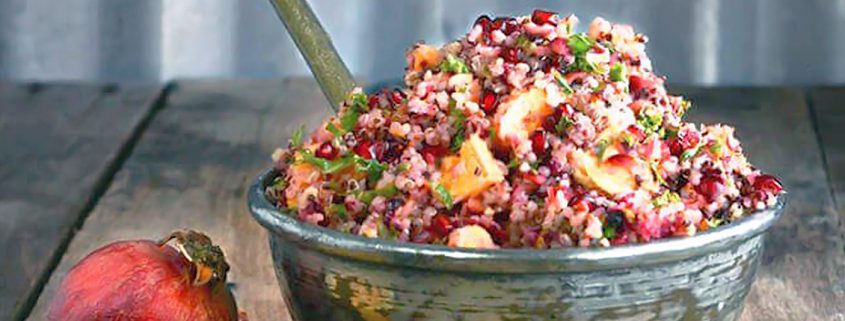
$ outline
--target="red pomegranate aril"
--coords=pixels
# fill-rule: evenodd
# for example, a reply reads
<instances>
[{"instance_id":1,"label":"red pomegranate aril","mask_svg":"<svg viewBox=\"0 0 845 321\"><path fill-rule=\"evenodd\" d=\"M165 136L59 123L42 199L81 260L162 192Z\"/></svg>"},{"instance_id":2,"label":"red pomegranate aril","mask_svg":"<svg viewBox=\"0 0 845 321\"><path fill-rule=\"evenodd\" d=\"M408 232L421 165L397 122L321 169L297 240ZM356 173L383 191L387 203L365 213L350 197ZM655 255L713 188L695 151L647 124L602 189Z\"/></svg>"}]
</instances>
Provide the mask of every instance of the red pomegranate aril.
<instances>
[{"instance_id":1,"label":"red pomegranate aril","mask_svg":"<svg viewBox=\"0 0 845 321\"><path fill-rule=\"evenodd\" d=\"M515 19L511 18L507 18L504 28L504 33L505 35L509 35L515 32L519 29L519 25Z\"/></svg>"},{"instance_id":2,"label":"red pomegranate aril","mask_svg":"<svg viewBox=\"0 0 845 321\"><path fill-rule=\"evenodd\" d=\"M570 52L566 42L563 38L555 38L550 44L550 49L555 53L559 55L565 55L569 53Z\"/></svg>"},{"instance_id":3,"label":"red pomegranate aril","mask_svg":"<svg viewBox=\"0 0 845 321\"><path fill-rule=\"evenodd\" d=\"M610 157L606 160L607 163L612 165L621 167L630 168L635 164L635 160L632 156L625 154L617 154Z\"/></svg>"},{"instance_id":4,"label":"red pomegranate aril","mask_svg":"<svg viewBox=\"0 0 845 321\"><path fill-rule=\"evenodd\" d=\"M447 216L443 214L438 214L433 217L431 221L430 226L431 233L439 237L443 237L447 236L452 228L452 224Z\"/></svg>"},{"instance_id":5,"label":"red pomegranate aril","mask_svg":"<svg viewBox=\"0 0 845 321\"><path fill-rule=\"evenodd\" d=\"M721 179L717 176L706 176L701 179L699 184L694 188L698 193L702 195L710 201L713 201L717 196L721 195L724 189L724 186Z\"/></svg>"},{"instance_id":6,"label":"red pomegranate aril","mask_svg":"<svg viewBox=\"0 0 845 321\"><path fill-rule=\"evenodd\" d=\"M379 106L380 95L375 95L375 94L368 97L368 106L372 109L378 108Z\"/></svg>"},{"instance_id":7,"label":"red pomegranate aril","mask_svg":"<svg viewBox=\"0 0 845 321\"><path fill-rule=\"evenodd\" d=\"M780 193L783 189L781 183L774 177L766 174L756 177L753 185L755 190L762 191L772 194L776 194Z\"/></svg>"},{"instance_id":8,"label":"red pomegranate aril","mask_svg":"<svg viewBox=\"0 0 845 321\"><path fill-rule=\"evenodd\" d=\"M394 105L398 105L402 103L402 101L404 98L402 92L399 90L393 90L390 96L392 101Z\"/></svg>"},{"instance_id":9,"label":"red pomegranate aril","mask_svg":"<svg viewBox=\"0 0 845 321\"><path fill-rule=\"evenodd\" d=\"M543 131L537 131L530 137L532 145L532 151L537 155L541 155L545 152L546 148L546 139Z\"/></svg>"},{"instance_id":10,"label":"red pomegranate aril","mask_svg":"<svg viewBox=\"0 0 845 321\"><path fill-rule=\"evenodd\" d=\"M537 9L533 11L532 18L532 22L539 25L552 22L551 20L555 13L553 12L546 11Z\"/></svg>"},{"instance_id":11,"label":"red pomegranate aril","mask_svg":"<svg viewBox=\"0 0 845 321\"><path fill-rule=\"evenodd\" d=\"M516 48L507 48L502 51L502 58L507 62L511 63L515 63L519 61L518 56L518 52Z\"/></svg>"},{"instance_id":12,"label":"red pomegranate aril","mask_svg":"<svg viewBox=\"0 0 845 321\"><path fill-rule=\"evenodd\" d=\"M434 163L435 160L446 155L450 151L446 146L438 145L433 146L431 145L425 145L420 152L424 160L428 163Z\"/></svg>"},{"instance_id":13,"label":"red pomegranate aril","mask_svg":"<svg viewBox=\"0 0 845 321\"><path fill-rule=\"evenodd\" d=\"M493 20L490 30L501 30L501 29L504 25L506 21L506 18L502 17L497 17L497 18Z\"/></svg>"},{"instance_id":14,"label":"red pomegranate aril","mask_svg":"<svg viewBox=\"0 0 845 321\"><path fill-rule=\"evenodd\" d=\"M541 186L546 180L546 178L537 174L532 173L528 173L524 174L524 178L534 184L538 186Z\"/></svg>"},{"instance_id":15,"label":"red pomegranate aril","mask_svg":"<svg viewBox=\"0 0 845 321\"><path fill-rule=\"evenodd\" d=\"M632 93L637 92L644 89L649 89L654 86L654 80L647 79L638 75L629 75L629 89Z\"/></svg>"},{"instance_id":16,"label":"red pomegranate aril","mask_svg":"<svg viewBox=\"0 0 845 321\"><path fill-rule=\"evenodd\" d=\"M354 148L354 152L361 157L365 159L369 160L373 159L372 141L368 140L364 140L360 142Z\"/></svg>"},{"instance_id":17,"label":"red pomegranate aril","mask_svg":"<svg viewBox=\"0 0 845 321\"><path fill-rule=\"evenodd\" d=\"M482 29L482 30L486 32L490 30L491 20L489 16L485 15L481 15L480 17L476 19L474 25L481 25Z\"/></svg>"},{"instance_id":18,"label":"red pomegranate aril","mask_svg":"<svg viewBox=\"0 0 845 321\"><path fill-rule=\"evenodd\" d=\"M315 153L316 156L325 159L329 160L333 159L337 156L338 152L337 150L330 141L321 144Z\"/></svg>"},{"instance_id":19,"label":"red pomegranate aril","mask_svg":"<svg viewBox=\"0 0 845 321\"><path fill-rule=\"evenodd\" d=\"M490 224L484 224L483 227L491 236L494 242L495 243L501 245L507 241L508 237L507 232L503 229L496 223Z\"/></svg>"},{"instance_id":20,"label":"red pomegranate aril","mask_svg":"<svg viewBox=\"0 0 845 321\"><path fill-rule=\"evenodd\" d=\"M489 115L496 111L497 103L497 99L496 94L489 90L485 90L482 95L481 102L482 102L481 107L484 112Z\"/></svg>"}]
</instances>

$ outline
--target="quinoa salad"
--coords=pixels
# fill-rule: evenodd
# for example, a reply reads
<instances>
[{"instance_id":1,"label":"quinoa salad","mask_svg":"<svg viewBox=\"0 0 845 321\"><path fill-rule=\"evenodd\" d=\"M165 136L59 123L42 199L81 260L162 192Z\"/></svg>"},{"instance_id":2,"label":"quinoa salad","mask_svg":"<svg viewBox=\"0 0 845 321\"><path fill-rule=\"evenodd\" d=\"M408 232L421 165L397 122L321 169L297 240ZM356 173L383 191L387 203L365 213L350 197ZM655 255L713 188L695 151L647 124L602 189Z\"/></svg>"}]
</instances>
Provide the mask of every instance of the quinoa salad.
<instances>
[{"instance_id":1,"label":"quinoa salad","mask_svg":"<svg viewBox=\"0 0 845 321\"><path fill-rule=\"evenodd\" d=\"M732 127L721 125L696 125L681 119L693 105L682 97L667 94L663 76L655 75L645 51L646 37L627 26L595 17L584 34L574 31L578 18L535 9L531 16L490 18L481 15L464 37L440 47L419 43L408 50L404 88L386 89L369 95L356 88L341 105L340 111L307 136L299 128L285 149L278 149L272 156L278 175L265 191L270 202L304 222L367 237L469 248L526 248L599 247L642 242L673 236L691 236L775 205L783 189L775 177L761 173L746 160Z\"/></svg>"}]
</instances>

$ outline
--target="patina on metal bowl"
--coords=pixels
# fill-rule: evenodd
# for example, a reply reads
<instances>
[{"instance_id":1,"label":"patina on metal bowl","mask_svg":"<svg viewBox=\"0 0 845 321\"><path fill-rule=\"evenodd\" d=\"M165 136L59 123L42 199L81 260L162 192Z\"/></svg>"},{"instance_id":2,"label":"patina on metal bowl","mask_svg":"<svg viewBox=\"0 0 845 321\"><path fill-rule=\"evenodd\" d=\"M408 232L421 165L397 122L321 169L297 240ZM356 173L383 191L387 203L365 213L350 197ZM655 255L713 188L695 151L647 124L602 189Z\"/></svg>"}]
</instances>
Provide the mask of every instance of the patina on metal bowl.
<instances>
[{"instance_id":1,"label":"patina on metal bowl","mask_svg":"<svg viewBox=\"0 0 845 321\"><path fill-rule=\"evenodd\" d=\"M512 249L490 250L455 249L442 246L414 244L360 237L304 223L281 212L265 198L264 189L278 173L270 170L259 177L249 191L249 206L252 214L270 233L270 243L278 282L294 320L476 320L480 321L515 320L734 320L738 318L760 262L766 232L782 213L785 197L781 196L775 208L758 212L731 224L690 237L662 239L651 243L603 248L571 248L555 250Z\"/></svg>"}]
</instances>

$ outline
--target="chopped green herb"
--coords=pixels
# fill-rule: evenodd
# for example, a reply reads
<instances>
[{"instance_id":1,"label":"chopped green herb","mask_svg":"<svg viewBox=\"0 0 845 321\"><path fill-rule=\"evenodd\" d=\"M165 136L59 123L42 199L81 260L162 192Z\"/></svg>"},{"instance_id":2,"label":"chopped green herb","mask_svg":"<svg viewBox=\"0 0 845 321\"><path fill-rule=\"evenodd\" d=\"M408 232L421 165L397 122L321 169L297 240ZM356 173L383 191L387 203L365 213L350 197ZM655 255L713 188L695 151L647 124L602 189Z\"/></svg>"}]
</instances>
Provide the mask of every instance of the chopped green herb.
<instances>
[{"instance_id":1,"label":"chopped green herb","mask_svg":"<svg viewBox=\"0 0 845 321\"><path fill-rule=\"evenodd\" d=\"M408 163L402 163L397 166L397 170L400 172L404 172L410 169L410 164Z\"/></svg>"},{"instance_id":2,"label":"chopped green herb","mask_svg":"<svg viewBox=\"0 0 845 321\"><path fill-rule=\"evenodd\" d=\"M650 164L650 167L654 175L657 179L659 184L660 184L664 186L668 186L668 184L664 179L661 174L659 167L659 163L654 162Z\"/></svg>"},{"instance_id":3,"label":"chopped green herb","mask_svg":"<svg viewBox=\"0 0 845 321\"><path fill-rule=\"evenodd\" d=\"M679 202L681 201L680 197L677 193L670 191L666 191L652 201L653 205L658 208L666 206L670 204Z\"/></svg>"},{"instance_id":4,"label":"chopped green herb","mask_svg":"<svg viewBox=\"0 0 845 321\"><path fill-rule=\"evenodd\" d=\"M621 135L622 142L627 146L629 147L633 147L636 142L635 143L635 138L630 134L626 132Z\"/></svg>"},{"instance_id":5,"label":"chopped green herb","mask_svg":"<svg viewBox=\"0 0 845 321\"><path fill-rule=\"evenodd\" d=\"M353 159L349 157L345 157L334 160L329 160L321 158L315 156L311 151L306 150L302 152L302 160L306 163L316 166L321 172L321 173L328 174L336 173L345 169L354 164Z\"/></svg>"},{"instance_id":6,"label":"chopped green herb","mask_svg":"<svg viewBox=\"0 0 845 321\"><path fill-rule=\"evenodd\" d=\"M515 156L514 158L511 158L508 164L508 168L510 169L514 169L518 167L519 167L520 163Z\"/></svg>"},{"instance_id":7,"label":"chopped green herb","mask_svg":"<svg viewBox=\"0 0 845 321\"><path fill-rule=\"evenodd\" d=\"M447 209L451 209L453 206L453 199L451 195L442 184L436 183L435 182L434 189L438 196L441 201L443 202Z\"/></svg>"},{"instance_id":8,"label":"chopped green herb","mask_svg":"<svg viewBox=\"0 0 845 321\"><path fill-rule=\"evenodd\" d=\"M570 66L574 70L578 70L587 72L591 73L595 73L600 70L596 65L586 60L586 57L580 56L576 56L575 62Z\"/></svg>"},{"instance_id":9,"label":"chopped green herb","mask_svg":"<svg viewBox=\"0 0 845 321\"><path fill-rule=\"evenodd\" d=\"M714 141L712 145L709 148L710 153L711 153L717 156L721 156L722 144L720 141Z\"/></svg>"},{"instance_id":10,"label":"chopped green herb","mask_svg":"<svg viewBox=\"0 0 845 321\"><path fill-rule=\"evenodd\" d=\"M494 140L497 134L496 128L495 127L491 127L489 131L488 138L492 141Z\"/></svg>"},{"instance_id":11,"label":"chopped green herb","mask_svg":"<svg viewBox=\"0 0 845 321\"><path fill-rule=\"evenodd\" d=\"M644 133L648 135L659 132L662 125L663 119L662 115L654 113L649 113L647 109L641 113L641 114L637 122L643 129Z\"/></svg>"},{"instance_id":12,"label":"chopped green herb","mask_svg":"<svg viewBox=\"0 0 845 321\"><path fill-rule=\"evenodd\" d=\"M286 186L287 182L282 176L278 176L273 179L273 180L269 187L273 189L279 190L283 190Z\"/></svg>"},{"instance_id":13,"label":"chopped green herb","mask_svg":"<svg viewBox=\"0 0 845 321\"><path fill-rule=\"evenodd\" d=\"M521 34L516 38L515 42L515 46L519 48L526 49L528 49L532 43L530 39L526 35L522 34Z\"/></svg>"},{"instance_id":14,"label":"chopped green herb","mask_svg":"<svg viewBox=\"0 0 845 321\"><path fill-rule=\"evenodd\" d=\"M368 183L375 184L381 178L386 166L382 164L375 160L369 160L364 158L357 155L353 155L356 171L361 172L366 172L368 175Z\"/></svg>"},{"instance_id":15,"label":"chopped green herb","mask_svg":"<svg viewBox=\"0 0 845 321\"><path fill-rule=\"evenodd\" d=\"M450 148L452 152L456 152L459 150L465 139L465 130L466 132L465 123L467 118L465 114L461 111L456 108L454 100L450 100L450 114L453 118L453 126L456 130L454 134L450 144Z\"/></svg>"},{"instance_id":16,"label":"chopped green herb","mask_svg":"<svg viewBox=\"0 0 845 321\"><path fill-rule=\"evenodd\" d=\"M344 204L335 204L330 207L329 212L341 219L345 221L348 220L348 213Z\"/></svg>"},{"instance_id":17,"label":"chopped green herb","mask_svg":"<svg viewBox=\"0 0 845 321\"><path fill-rule=\"evenodd\" d=\"M562 88L564 93L568 95L568 94L572 94L574 91L566 80L564 76L557 70L556 69L552 69L552 73L559 86Z\"/></svg>"},{"instance_id":18,"label":"chopped green herb","mask_svg":"<svg viewBox=\"0 0 845 321\"><path fill-rule=\"evenodd\" d=\"M450 54L444 60L441 64L440 69L443 71L459 74L462 73L468 73L469 69L463 60L454 56Z\"/></svg>"},{"instance_id":19,"label":"chopped green herb","mask_svg":"<svg viewBox=\"0 0 845 321\"><path fill-rule=\"evenodd\" d=\"M594 43L592 39L588 37L584 34L573 34L569 36L567 45L572 53L576 56L582 55L589 51L593 47Z\"/></svg>"},{"instance_id":20,"label":"chopped green herb","mask_svg":"<svg viewBox=\"0 0 845 321\"><path fill-rule=\"evenodd\" d=\"M568 116L563 116L554 127L555 131L560 135L561 135L571 128L574 123L573 123L572 119Z\"/></svg>"},{"instance_id":21,"label":"chopped green herb","mask_svg":"<svg viewBox=\"0 0 845 321\"><path fill-rule=\"evenodd\" d=\"M603 236L609 240L615 238L616 234L616 229L612 227L608 226L605 226L603 229Z\"/></svg>"},{"instance_id":22,"label":"chopped green herb","mask_svg":"<svg viewBox=\"0 0 845 321\"><path fill-rule=\"evenodd\" d=\"M329 132L330 132L336 137L341 137L343 134L340 129L335 126L334 123L329 122L326 128Z\"/></svg>"},{"instance_id":23,"label":"chopped green herb","mask_svg":"<svg viewBox=\"0 0 845 321\"><path fill-rule=\"evenodd\" d=\"M374 198L378 196L382 196L388 198L392 197L398 194L399 192L398 188L394 184L390 184L385 187L364 192L361 192L358 198L363 202L367 204L370 204Z\"/></svg>"},{"instance_id":24,"label":"chopped green herb","mask_svg":"<svg viewBox=\"0 0 845 321\"><path fill-rule=\"evenodd\" d=\"M353 131L361 114L368 109L367 96L362 93L351 94L351 105L343 112L343 116L341 118L341 128L346 132Z\"/></svg>"},{"instance_id":25,"label":"chopped green herb","mask_svg":"<svg viewBox=\"0 0 845 321\"><path fill-rule=\"evenodd\" d=\"M612 81L617 82L625 80L627 78L627 74L626 69L624 64L616 62L611 68L610 71L610 77Z\"/></svg>"},{"instance_id":26,"label":"chopped green herb","mask_svg":"<svg viewBox=\"0 0 845 321\"><path fill-rule=\"evenodd\" d=\"M678 113L678 117L682 117L688 110L692 108L692 104L691 101L686 100L682 100L681 103L680 109Z\"/></svg>"},{"instance_id":27,"label":"chopped green herb","mask_svg":"<svg viewBox=\"0 0 845 321\"><path fill-rule=\"evenodd\" d=\"M714 228L719 226L723 224L724 221L721 219L716 218L714 217L715 218L706 219L705 221L709 228Z\"/></svg>"},{"instance_id":28,"label":"chopped green herb","mask_svg":"<svg viewBox=\"0 0 845 321\"><path fill-rule=\"evenodd\" d=\"M701 149L701 145L700 145L696 147L695 148L684 151L681 155L681 160L685 160L690 159L694 157L699 153Z\"/></svg>"},{"instance_id":29,"label":"chopped green herb","mask_svg":"<svg viewBox=\"0 0 845 321\"><path fill-rule=\"evenodd\" d=\"M291 137L290 142L291 146L295 149L300 147L301 146L303 142L304 130L305 130L304 125L300 125L294 132Z\"/></svg>"}]
</instances>

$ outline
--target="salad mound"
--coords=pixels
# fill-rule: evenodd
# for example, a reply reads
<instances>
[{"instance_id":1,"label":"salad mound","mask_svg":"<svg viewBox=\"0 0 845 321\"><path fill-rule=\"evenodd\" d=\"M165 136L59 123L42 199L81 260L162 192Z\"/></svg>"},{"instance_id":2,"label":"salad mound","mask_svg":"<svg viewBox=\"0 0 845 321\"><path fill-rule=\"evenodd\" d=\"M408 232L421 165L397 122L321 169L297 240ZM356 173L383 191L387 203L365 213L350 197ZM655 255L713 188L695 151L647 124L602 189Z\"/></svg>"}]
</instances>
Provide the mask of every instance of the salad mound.
<instances>
[{"instance_id":1,"label":"salad mound","mask_svg":"<svg viewBox=\"0 0 845 321\"><path fill-rule=\"evenodd\" d=\"M778 180L755 169L745 158L733 128L723 125L695 125L681 119L692 105L681 97L667 94L663 78L654 74L645 50L646 37L629 27L595 17L585 34L573 31L578 19L536 9L531 16L495 18L481 16L463 38L440 47L419 43L408 50L404 89L387 89L369 95L355 88L338 112L305 138L300 127L287 146L272 155L279 175L266 190L269 199L302 221L363 236L471 248L546 248L602 246L643 242L671 236L687 236L716 227L775 204L783 190Z\"/></svg>"}]
</instances>

